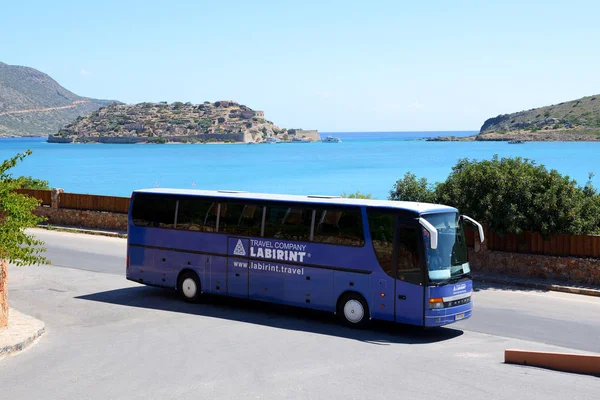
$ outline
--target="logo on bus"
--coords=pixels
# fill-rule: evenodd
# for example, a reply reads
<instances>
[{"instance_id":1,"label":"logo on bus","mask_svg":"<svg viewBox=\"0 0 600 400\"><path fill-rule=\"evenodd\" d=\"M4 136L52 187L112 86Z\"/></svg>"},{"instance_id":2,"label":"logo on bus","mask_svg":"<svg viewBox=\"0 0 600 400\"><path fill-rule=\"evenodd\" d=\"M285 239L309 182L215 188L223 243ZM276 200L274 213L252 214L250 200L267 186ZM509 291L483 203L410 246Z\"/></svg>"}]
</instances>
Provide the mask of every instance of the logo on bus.
<instances>
[{"instance_id":1,"label":"logo on bus","mask_svg":"<svg viewBox=\"0 0 600 400\"><path fill-rule=\"evenodd\" d=\"M244 248L243 244L239 238L238 241L233 252L234 255L242 256L246 256L246 252Z\"/></svg>"},{"instance_id":2,"label":"logo on bus","mask_svg":"<svg viewBox=\"0 0 600 400\"><path fill-rule=\"evenodd\" d=\"M466 284L458 284L460 285L455 285L453 291L456 292L461 291L466 289Z\"/></svg>"},{"instance_id":3,"label":"logo on bus","mask_svg":"<svg viewBox=\"0 0 600 400\"><path fill-rule=\"evenodd\" d=\"M257 258L271 259L280 261L297 262L304 262L306 257L310 258L311 254L307 252L307 246L303 244L288 243L284 242L250 239L250 257Z\"/></svg>"}]
</instances>

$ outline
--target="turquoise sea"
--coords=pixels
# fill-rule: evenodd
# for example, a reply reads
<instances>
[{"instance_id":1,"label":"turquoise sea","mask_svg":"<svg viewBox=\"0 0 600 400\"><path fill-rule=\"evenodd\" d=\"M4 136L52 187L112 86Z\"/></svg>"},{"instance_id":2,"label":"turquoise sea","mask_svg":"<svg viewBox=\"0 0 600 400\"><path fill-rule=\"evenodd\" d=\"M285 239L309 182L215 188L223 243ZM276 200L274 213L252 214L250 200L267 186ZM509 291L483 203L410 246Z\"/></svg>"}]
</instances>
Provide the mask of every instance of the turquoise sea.
<instances>
[{"instance_id":1,"label":"turquoise sea","mask_svg":"<svg viewBox=\"0 0 600 400\"><path fill-rule=\"evenodd\" d=\"M0 139L0 161L30 148L34 153L13 171L15 175L28 175L49 181L52 187L60 187L69 192L124 196L129 196L134 189L153 187L165 187L211 189L227 189L295 194L338 194L359 190L380 199L386 198L395 181L410 171L433 182L445 180L458 158L489 159L494 155L526 157L576 179L581 186L586 183L589 172L596 172L595 186L600 186L600 143L578 142L531 142L523 144L510 144L502 142L427 142L419 138L443 135L467 136L476 132L400 132L320 133L323 138L330 134L341 138L343 143L302 143L247 145L243 144L217 145L152 145L48 144L44 138L14 139Z\"/></svg>"}]
</instances>

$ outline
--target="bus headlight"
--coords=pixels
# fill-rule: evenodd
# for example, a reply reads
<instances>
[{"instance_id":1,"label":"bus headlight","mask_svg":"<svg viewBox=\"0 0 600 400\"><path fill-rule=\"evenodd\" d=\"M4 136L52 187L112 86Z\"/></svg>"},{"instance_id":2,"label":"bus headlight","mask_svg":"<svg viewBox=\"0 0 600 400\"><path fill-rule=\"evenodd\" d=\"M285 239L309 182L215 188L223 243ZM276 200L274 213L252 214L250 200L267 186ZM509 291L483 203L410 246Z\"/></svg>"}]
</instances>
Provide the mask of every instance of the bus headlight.
<instances>
[{"instance_id":1,"label":"bus headlight","mask_svg":"<svg viewBox=\"0 0 600 400\"><path fill-rule=\"evenodd\" d=\"M440 309L444 308L444 303L442 298L430 298L429 301L429 308L432 309Z\"/></svg>"}]
</instances>

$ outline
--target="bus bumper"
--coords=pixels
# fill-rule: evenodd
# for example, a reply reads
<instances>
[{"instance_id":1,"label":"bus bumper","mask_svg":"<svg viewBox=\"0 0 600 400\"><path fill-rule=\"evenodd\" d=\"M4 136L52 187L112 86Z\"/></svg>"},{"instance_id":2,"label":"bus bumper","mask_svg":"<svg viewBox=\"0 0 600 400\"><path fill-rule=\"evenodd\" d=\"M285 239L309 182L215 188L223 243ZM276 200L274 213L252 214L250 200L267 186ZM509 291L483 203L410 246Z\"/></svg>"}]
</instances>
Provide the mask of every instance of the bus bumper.
<instances>
[{"instance_id":1,"label":"bus bumper","mask_svg":"<svg viewBox=\"0 0 600 400\"><path fill-rule=\"evenodd\" d=\"M472 313L472 302L464 305L442 309L427 309L425 315L425 326L430 327L447 325L470 318Z\"/></svg>"}]
</instances>

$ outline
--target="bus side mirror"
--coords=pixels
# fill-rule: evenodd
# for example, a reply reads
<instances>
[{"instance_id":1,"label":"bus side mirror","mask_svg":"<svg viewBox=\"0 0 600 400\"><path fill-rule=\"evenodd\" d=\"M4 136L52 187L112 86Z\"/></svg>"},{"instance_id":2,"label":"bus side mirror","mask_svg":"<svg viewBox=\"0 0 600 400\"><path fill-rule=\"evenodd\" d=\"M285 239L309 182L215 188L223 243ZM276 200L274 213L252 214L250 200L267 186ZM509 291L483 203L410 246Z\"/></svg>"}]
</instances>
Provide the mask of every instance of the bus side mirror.
<instances>
[{"instance_id":1,"label":"bus side mirror","mask_svg":"<svg viewBox=\"0 0 600 400\"><path fill-rule=\"evenodd\" d=\"M462 215L462 218L476 226L478 229L480 240L483 244L484 240L484 234L482 225L473 219L465 215Z\"/></svg>"},{"instance_id":2,"label":"bus side mirror","mask_svg":"<svg viewBox=\"0 0 600 400\"><path fill-rule=\"evenodd\" d=\"M419 223L429 232L430 236L430 248L433 249L437 249L438 243L438 232L436 228L424 218L419 218Z\"/></svg>"}]
</instances>

